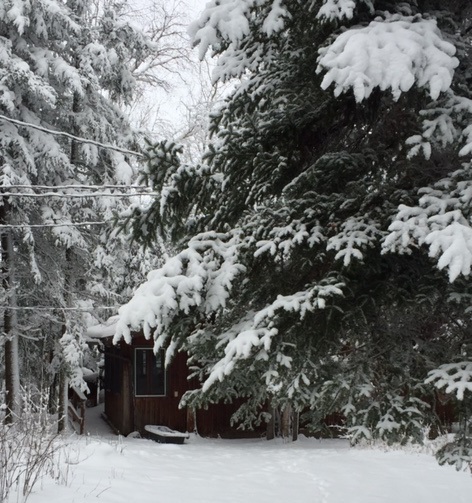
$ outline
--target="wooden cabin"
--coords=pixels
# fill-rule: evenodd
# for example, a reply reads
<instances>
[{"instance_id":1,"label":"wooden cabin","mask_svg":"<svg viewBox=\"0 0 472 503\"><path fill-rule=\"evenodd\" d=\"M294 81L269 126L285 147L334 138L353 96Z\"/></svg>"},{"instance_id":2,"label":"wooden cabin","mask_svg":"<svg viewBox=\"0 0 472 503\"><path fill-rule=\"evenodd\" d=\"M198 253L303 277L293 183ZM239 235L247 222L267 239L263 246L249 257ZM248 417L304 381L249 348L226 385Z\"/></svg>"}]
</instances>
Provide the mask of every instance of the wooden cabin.
<instances>
[{"instance_id":1,"label":"wooden cabin","mask_svg":"<svg viewBox=\"0 0 472 503\"><path fill-rule=\"evenodd\" d=\"M155 356L153 349L153 341L146 340L142 333L134 333L131 345L122 340L118 345L113 345L114 323L108 324L90 328L88 332L89 337L102 340L104 348L105 369L104 376L105 406L104 413L108 422L118 433L125 436L135 431L144 434L145 425L160 425L183 432L196 432L202 436L214 437L219 436L228 438L241 436L241 432L230 425L230 418L237 408L235 404L222 404L210 405L208 409L194 410L186 407L179 408L180 401L184 393L192 387L188 379L189 372L186 362L187 358L184 353L178 353L166 369L164 363L164 351Z\"/></svg>"}]
</instances>

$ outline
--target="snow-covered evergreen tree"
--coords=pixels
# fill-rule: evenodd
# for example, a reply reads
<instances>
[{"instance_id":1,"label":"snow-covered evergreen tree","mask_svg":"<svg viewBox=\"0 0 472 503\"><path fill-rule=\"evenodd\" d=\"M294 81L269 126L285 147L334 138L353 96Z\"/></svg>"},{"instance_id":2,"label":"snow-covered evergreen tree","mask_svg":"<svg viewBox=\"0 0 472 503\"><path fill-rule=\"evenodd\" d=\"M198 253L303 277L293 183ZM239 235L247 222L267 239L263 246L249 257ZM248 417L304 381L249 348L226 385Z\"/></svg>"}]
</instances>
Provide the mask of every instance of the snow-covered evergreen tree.
<instances>
[{"instance_id":1,"label":"snow-covered evergreen tree","mask_svg":"<svg viewBox=\"0 0 472 503\"><path fill-rule=\"evenodd\" d=\"M117 337L129 338L129 330L141 328L156 341L156 349L167 345L169 358L176 349L187 350L203 388L184 398L196 404L235 397L248 398L239 415L247 425L267 419L267 404L307 411L307 420L318 429L329 412L342 413L353 439L378 437L396 440L421 437L423 427L435 421L434 390L425 380L430 370L461 355L470 332L468 317L470 258L469 244L470 219L468 181L471 110L469 45L472 11L468 1L314 0L300 2L293 0L217 0L210 2L190 31L202 57L210 49L218 59L213 79L222 82L238 79L233 91L211 116L212 142L199 165L180 164L178 145L165 141L148 149L147 179L160 196L147 210L135 213L134 231L146 241L160 235L173 239L180 251L160 269L153 272L122 310Z\"/></svg>"},{"instance_id":2,"label":"snow-covered evergreen tree","mask_svg":"<svg viewBox=\"0 0 472 503\"><path fill-rule=\"evenodd\" d=\"M122 195L133 194L128 187L134 178L136 159L125 152L136 147L136 137L120 108L132 99L136 81L132 72L150 59L157 46L151 39L121 16L123 4L109 1L93 2L88 0L46 1L7 0L0 5L0 135L2 263L5 283L16 296L15 305L9 292L2 308L6 319L2 337L6 348L21 335L30 338L25 354L34 353L39 361L44 357L52 375L64 366L75 385L83 385L81 378L82 353L85 348L82 326L84 322L82 310L89 311L95 307L101 315L107 316L107 311L100 311L101 306L115 306L129 285L122 285L124 276L133 281L131 262L139 261L139 252L131 252L124 238L109 233L115 215L131 202ZM52 133L51 130L89 139L89 144ZM123 150L101 148L99 144L113 144ZM15 264L14 284L8 261ZM14 326L11 322L13 312L17 321ZM48 129L39 130L22 123Z\"/></svg>"}]
</instances>

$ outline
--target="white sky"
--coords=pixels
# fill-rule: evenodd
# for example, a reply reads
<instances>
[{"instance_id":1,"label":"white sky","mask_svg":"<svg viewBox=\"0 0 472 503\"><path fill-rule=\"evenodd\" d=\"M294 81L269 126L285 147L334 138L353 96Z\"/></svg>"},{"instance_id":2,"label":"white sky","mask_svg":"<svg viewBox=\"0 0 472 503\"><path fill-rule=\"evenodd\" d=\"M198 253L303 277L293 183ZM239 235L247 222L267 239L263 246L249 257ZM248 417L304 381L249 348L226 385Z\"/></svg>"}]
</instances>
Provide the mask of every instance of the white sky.
<instances>
[{"instance_id":1,"label":"white sky","mask_svg":"<svg viewBox=\"0 0 472 503\"><path fill-rule=\"evenodd\" d=\"M145 98L145 108L152 108L151 119L148 123L152 132L159 136L167 135L169 131L177 129L185 123L185 104L192 102L192 96L197 99L199 86L198 77L196 77L198 60L197 50L192 50L189 39L188 46L191 51L191 57L195 62L195 66L194 70L184 69L179 69L179 75L176 74L172 75L166 74L165 77L172 87L170 91L166 92L161 89L150 89ZM197 19L200 13L206 5L207 0L181 0L182 8L183 22L189 23ZM142 0L146 2L150 0Z\"/></svg>"}]
</instances>

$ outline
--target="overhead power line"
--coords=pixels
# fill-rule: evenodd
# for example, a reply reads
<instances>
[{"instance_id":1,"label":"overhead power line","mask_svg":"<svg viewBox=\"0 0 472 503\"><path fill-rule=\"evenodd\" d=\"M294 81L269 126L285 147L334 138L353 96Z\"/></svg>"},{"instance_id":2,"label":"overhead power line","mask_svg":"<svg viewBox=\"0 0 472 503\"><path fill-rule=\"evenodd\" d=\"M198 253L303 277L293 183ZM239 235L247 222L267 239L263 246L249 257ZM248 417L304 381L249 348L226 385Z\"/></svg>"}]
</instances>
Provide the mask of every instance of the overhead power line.
<instances>
[{"instance_id":1,"label":"overhead power line","mask_svg":"<svg viewBox=\"0 0 472 503\"><path fill-rule=\"evenodd\" d=\"M8 229L31 228L43 228L66 227L83 227L90 226L109 225L110 221L93 221L89 222L68 222L62 223L40 224L1 224L0 229Z\"/></svg>"},{"instance_id":2,"label":"overhead power line","mask_svg":"<svg viewBox=\"0 0 472 503\"><path fill-rule=\"evenodd\" d=\"M116 151L121 153L135 156L139 158L143 158L145 156L142 153L118 147L114 145L108 144L103 143L77 136L61 131L57 131L53 130L34 124L15 119L10 118L0 114L0 119L13 124L38 130L52 135L65 137L78 142L88 144L94 145L98 147Z\"/></svg>"},{"instance_id":3,"label":"overhead power line","mask_svg":"<svg viewBox=\"0 0 472 503\"><path fill-rule=\"evenodd\" d=\"M0 189L6 190L17 189L51 190L66 190L70 189L77 190L104 190L109 189L132 190L142 190L147 188L141 185L92 185L81 184L61 185L30 185L25 184L21 185L6 185L0 186Z\"/></svg>"},{"instance_id":4,"label":"overhead power line","mask_svg":"<svg viewBox=\"0 0 472 503\"><path fill-rule=\"evenodd\" d=\"M143 193L98 193L100 192L85 194L87 193L78 194L56 193L57 192L41 193L40 194L34 193L26 193L4 192L0 192L0 197L15 197L38 198L54 197L63 198L75 198L106 197L118 198L141 197L141 196L152 197L153 193L149 192Z\"/></svg>"},{"instance_id":5,"label":"overhead power line","mask_svg":"<svg viewBox=\"0 0 472 503\"><path fill-rule=\"evenodd\" d=\"M0 305L0 310L4 310L27 311L31 310L34 311L71 311L88 312L93 313L97 309L114 310L118 310L120 306L94 306L91 308L64 307L42 306L12 306Z\"/></svg>"}]
</instances>

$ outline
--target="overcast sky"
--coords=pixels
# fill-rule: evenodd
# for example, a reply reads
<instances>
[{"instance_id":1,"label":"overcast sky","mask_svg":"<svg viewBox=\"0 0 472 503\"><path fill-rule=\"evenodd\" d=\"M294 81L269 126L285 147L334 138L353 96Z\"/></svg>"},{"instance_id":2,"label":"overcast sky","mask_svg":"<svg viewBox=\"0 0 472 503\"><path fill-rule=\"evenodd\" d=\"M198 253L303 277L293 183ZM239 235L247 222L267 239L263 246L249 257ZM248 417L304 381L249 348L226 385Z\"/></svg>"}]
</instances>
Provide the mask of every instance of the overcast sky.
<instances>
[{"instance_id":1,"label":"overcast sky","mask_svg":"<svg viewBox=\"0 0 472 503\"><path fill-rule=\"evenodd\" d=\"M189 104L198 97L200 84L197 76L198 70L197 66L198 62L197 50L191 50L190 38L188 41L188 47L195 65L192 69L180 66L177 73L171 74L164 72L160 74L171 86L170 91L166 92L161 89L149 89L145 94L138 108L131 111L132 119L136 126L141 127L143 114L147 116L146 126L157 136L168 136L169 131L176 130L185 123L185 104ZM208 0L162 0L171 3L178 2L183 22L187 24L197 19ZM144 8L155 0L131 0L141 8Z\"/></svg>"}]
</instances>

